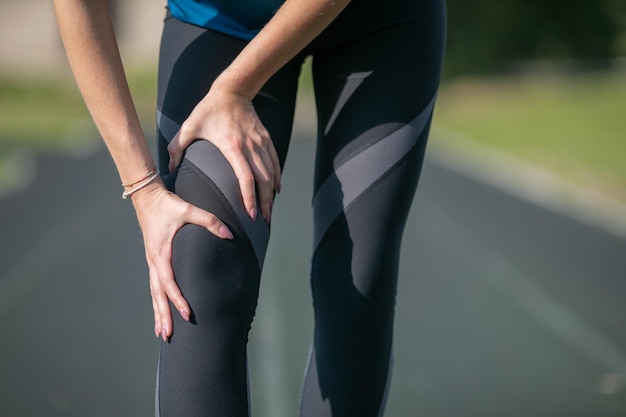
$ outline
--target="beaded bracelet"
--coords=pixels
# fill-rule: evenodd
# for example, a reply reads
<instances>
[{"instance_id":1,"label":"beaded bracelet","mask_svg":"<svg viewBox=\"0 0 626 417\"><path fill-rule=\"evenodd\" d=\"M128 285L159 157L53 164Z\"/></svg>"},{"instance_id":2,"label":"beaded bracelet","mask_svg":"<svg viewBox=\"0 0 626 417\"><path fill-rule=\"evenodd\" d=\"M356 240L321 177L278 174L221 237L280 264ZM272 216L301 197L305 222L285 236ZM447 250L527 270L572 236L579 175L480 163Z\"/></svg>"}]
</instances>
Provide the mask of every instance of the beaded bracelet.
<instances>
[{"instance_id":1,"label":"beaded bracelet","mask_svg":"<svg viewBox=\"0 0 626 417\"><path fill-rule=\"evenodd\" d=\"M156 179L160 174L159 170L155 168L148 177L138 182L142 182L135 187L129 190L122 193L122 198L125 199L148 185ZM126 186L134 185L138 183L136 182Z\"/></svg>"}]
</instances>

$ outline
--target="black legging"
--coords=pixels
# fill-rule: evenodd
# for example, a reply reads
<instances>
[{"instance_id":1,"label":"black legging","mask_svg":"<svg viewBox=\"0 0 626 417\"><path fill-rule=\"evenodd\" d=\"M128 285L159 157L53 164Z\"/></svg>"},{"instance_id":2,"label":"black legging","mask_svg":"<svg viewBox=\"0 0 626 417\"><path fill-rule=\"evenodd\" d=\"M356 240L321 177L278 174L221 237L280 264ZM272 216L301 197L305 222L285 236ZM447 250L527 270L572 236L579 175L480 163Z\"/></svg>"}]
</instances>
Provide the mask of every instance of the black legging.
<instances>
[{"instance_id":1,"label":"black legging","mask_svg":"<svg viewBox=\"0 0 626 417\"><path fill-rule=\"evenodd\" d=\"M445 8L443 0L388 0L384 2L354 1L314 42L270 79L254 100L255 110L269 131L283 165L290 141L298 77L304 56L313 55L313 76L318 115L318 135L314 193L314 249L311 275L315 314L315 332L302 393L300 415L304 417L382 416L388 383L399 254L403 229L418 181L441 69L445 31ZM163 178L168 187L184 199L217 215L234 232L234 240L221 240L197 225L186 225L174 236L172 261L176 279L192 310L191 324L174 315L174 334L161 348L157 385L157 417L249 416L246 345L257 302L261 272L270 230L260 216L255 223L245 214L236 176L217 148L204 140L193 142L176 172ZM198 102L203 98L215 77L231 62L246 42L166 17L160 57L158 111L160 171L167 172L168 156L165 147Z\"/></svg>"}]
</instances>

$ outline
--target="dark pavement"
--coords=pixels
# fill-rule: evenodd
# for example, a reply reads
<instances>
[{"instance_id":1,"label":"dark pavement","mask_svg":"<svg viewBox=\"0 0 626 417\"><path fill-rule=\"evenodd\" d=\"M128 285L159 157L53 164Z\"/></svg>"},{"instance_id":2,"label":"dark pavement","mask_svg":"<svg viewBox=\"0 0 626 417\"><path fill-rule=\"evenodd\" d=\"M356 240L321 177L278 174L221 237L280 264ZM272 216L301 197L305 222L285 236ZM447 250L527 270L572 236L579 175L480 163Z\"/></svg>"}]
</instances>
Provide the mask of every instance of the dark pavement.
<instances>
[{"instance_id":1,"label":"dark pavement","mask_svg":"<svg viewBox=\"0 0 626 417\"><path fill-rule=\"evenodd\" d=\"M386 415L392 417L603 417L626 416L626 241L532 205L461 176L432 162L426 163L416 202L405 231L397 312L393 380ZM153 392L158 341L153 337L147 275L139 231L130 204L119 197L121 191L110 159L103 151L81 160L46 157L38 160L38 178L30 188L0 202L0 417L40 416L152 416ZM308 278L311 237L312 140L294 140L285 172L284 186L275 209L271 242L249 349L254 417L295 417L301 380L312 332L312 314Z\"/></svg>"}]
</instances>

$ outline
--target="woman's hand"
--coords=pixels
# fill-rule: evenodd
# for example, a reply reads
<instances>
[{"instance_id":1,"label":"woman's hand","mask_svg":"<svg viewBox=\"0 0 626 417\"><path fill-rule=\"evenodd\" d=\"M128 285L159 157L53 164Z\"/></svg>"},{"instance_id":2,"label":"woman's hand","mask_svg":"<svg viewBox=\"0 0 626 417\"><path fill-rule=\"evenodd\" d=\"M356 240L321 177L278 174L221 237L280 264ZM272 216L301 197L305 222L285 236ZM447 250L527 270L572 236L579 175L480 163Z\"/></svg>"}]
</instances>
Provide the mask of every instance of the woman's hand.
<instances>
[{"instance_id":1,"label":"woman's hand","mask_svg":"<svg viewBox=\"0 0 626 417\"><path fill-rule=\"evenodd\" d=\"M177 231L186 223L193 223L206 228L215 235L224 239L233 239L232 233L217 217L210 213L183 201L177 196L169 191L158 181L133 194L132 199L143 234L146 257L149 269L150 285L154 315L155 327L155 335L165 341L171 336L173 328L169 299L185 320L189 321L191 310L175 281L171 263L171 251L173 238Z\"/></svg>"},{"instance_id":2,"label":"woman's hand","mask_svg":"<svg viewBox=\"0 0 626 417\"><path fill-rule=\"evenodd\" d=\"M306 1L286 0L266 25L242 50L233 61L215 80L208 94L194 109L168 147L171 160L170 169L176 167L181 161L184 149L197 139L208 140L218 147L233 168L239 182L245 209L254 220L257 212L255 193L256 186L261 214L269 224L274 191L280 192L280 168L278 156L267 131L260 121L251 103L251 98L255 96L272 75L295 56L333 21L351 0L312 0Z\"/></svg>"},{"instance_id":3,"label":"woman's hand","mask_svg":"<svg viewBox=\"0 0 626 417\"><path fill-rule=\"evenodd\" d=\"M222 153L232 167L239 182L244 206L250 217L255 221L258 210L267 223L270 222L274 191L279 192L281 179L279 159L269 134L259 119L250 99L242 95L218 89L215 85L201 102L196 106L168 147L170 158L170 172L181 163L183 152L196 138L211 141ZM258 194L259 208L257 208L256 191Z\"/></svg>"}]
</instances>

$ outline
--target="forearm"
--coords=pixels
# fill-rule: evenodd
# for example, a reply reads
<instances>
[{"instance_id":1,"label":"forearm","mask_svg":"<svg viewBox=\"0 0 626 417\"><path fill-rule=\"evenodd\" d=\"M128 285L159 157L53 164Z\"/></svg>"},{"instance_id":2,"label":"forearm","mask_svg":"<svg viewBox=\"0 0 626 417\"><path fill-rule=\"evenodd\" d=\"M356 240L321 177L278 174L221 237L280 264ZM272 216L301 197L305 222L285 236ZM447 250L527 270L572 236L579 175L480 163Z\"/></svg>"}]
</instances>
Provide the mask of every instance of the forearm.
<instances>
[{"instance_id":1,"label":"forearm","mask_svg":"<svg viewBox=\"0 0 626 417\"><path fill-rule=\"evenodd\" d=\"M140 126L127 83L118 49L106 0L54 0L56 18L70 64L76 80L89 110L114 160L123 183L131 182L142 177L153 168L154 163Z\"/></svg>"},{"instance_id":2,"label":"forearm","mask_svg":"<svg viewBox=\"0 0 626 417\"><path fill-rule=\"evenodd\" d=\"M351 0L287 0L275 15L261 31L242 51L227 69L218 78L214 85L222 89L242 95L250 99L254 97L270 77L297 54L333 21Z\"/></svg>"}]
</instances>

